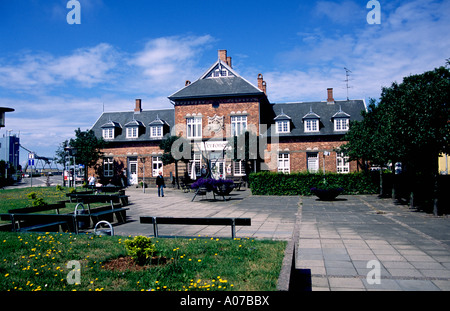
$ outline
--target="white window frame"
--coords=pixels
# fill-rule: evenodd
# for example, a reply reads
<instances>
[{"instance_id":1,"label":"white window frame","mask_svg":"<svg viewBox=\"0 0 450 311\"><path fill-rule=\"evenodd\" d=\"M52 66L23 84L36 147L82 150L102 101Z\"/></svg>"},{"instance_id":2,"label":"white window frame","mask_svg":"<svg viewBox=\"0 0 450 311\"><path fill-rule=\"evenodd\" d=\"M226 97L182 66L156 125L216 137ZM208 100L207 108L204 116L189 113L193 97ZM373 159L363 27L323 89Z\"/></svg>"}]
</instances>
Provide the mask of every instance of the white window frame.
<instances>
[{"instance_id":1,"label":"white window frame","mask_svg":"<svg viewBox=\"0 0 450 311\"><path fill-rule=\"evenodd\" d=\"M340 152L336 153L336 163L337 173L342 174L346 174L350 172L350 166L349 157L344 155L343 153L338 153Z\"/></svg>"},{"instance_id":2,"label":"white window frame","mask_svg":"<svg viewBox=\"0 0 450 311\"><path fill-rule=\"evenodd\" d=\"M307 168L308 172L313 173L318 173L320 168L319 165L319 156L318 152L308 152L307 155Z\"/></svg>"},{"instance_id":3,"label":"white window frame","mask_svg":"<svg viewBox=\"0 0 450 311\"><path fill-rule=\"evenodd\" d=\"M290 173L290 154L288 153L279 153L278 156L277 164L277 168L278 172L280 172L288 174Z\"/></svg>"},{"instance_id":4,"label":"white window frame","mask_svg":"<svg viewBox=\"0 0 450 311\"><path fill-rule=\"evenodd\" d=\"M160 156L152 156L152 175L153 177L157 177L158 176L160 171L162 172L163 170L163 166L162 157Z\"/></svg>"},{"instance_id":5,"label":"white window frame","mask_svg":"<svg viewBox=\"0 0 450 311\"><path fill-rule=\"evenodd\" d=\"M233 175L236 176L245 176L245 164L244 160L240 160L242 161L233 161Z\"/></svg>"},{"instance_id":6,"label":"white window frame","mask_svg":"<svg viewBox=\"0 0 450 311\"><path fill-rule=\"evenodd\" d=\"M319 120L317 119L306 119L304 125L304 131L307 132L319 132Z\"/></svg>"},{"instance_id":7,"label":"white window frame","mask_svg":"<svg viewBox=\"0 0 450 311\"><path fill-rule=\"evenodd\" d=\"M348 131L349 127L349 118L335 118L334 121L334 130L337 131Z\"/></svg>"},{"instance_id":8,"label":"white window frame","mask_svg":"<svg viewBox=\"0 0 450 311\"><path fill-rule=\"evenodd\" d=\"M290 133L290 121L288 120L279 120L281 121L276 121L276 132L279 133Z\"/></svg>"},{"instance_id":9,"label":"white window frame","mask_svg":"<svg viewBox=\"0 0 450 311\"><path fill-rule=\"evenodd\" d=\"M127 127L126 130L126 138L138 138L139 134L139 128L136 126L132 126L134 127Z\"/></svg>"},{"instance_id":10,"label":"white window frame","mask_svg":"<svg viewBox=\"0 0 450 311\"><path fill-rule=\"evenodd\" d=\"M150 129L150 137L153 138L162 138L163 136L163 127L162 125L158 125L156 126L151 126Z\"/></svg>"},{"instance_id":11,"label":"white window frame","mask_svg":"<svg viewBox=\"0 0 450 311\"><path fill-rule=\"evenodd\" d=\"M231 116L231 135L233 136L237 136L245 132L247 128L247 115L239 115L235 116Z\"/></svg>"},{"instance_id":12,"label":"white window frame","mask_svg":"<svg viewBox=\"0 0 450 311\"><path fill-rule=\"evenodd\" d=\"M110 157L105 157L107 158L103 158L103 165L104 177L113 177L114 175L114 159Z\"/></svg>"},{"instance_id":13,"label":"white window frame","mask_svg":"<svg viewBox=\"0 0 450 311\"><path fill-rule=\"evenodd\" d=\"M115 131L115 129L113 128L106 128L102 129L102 137L105 139L114 139Z\"/></svg>"},{"instance_id":14,"label":"white window frame","mask_svg":"<svg viewBox=\"0 0 450 311\"><path fill-rule=\"evenodd\" d=\"M201 176L201 161L202 155L199 153L194 153L192 154L193 158L188 162L188 172L189 176L190 176L192 168L192 165L195 165L196 176Z\"/></svg>"},{"instance_id":15,"label":"white window frame","mask_svg":"<svg viewBox=\"0 0 450 311\"><path fill-rule=\"evenodd\" d=\"M190 118L186 118L187 138L192 139L198 138L202 138L202 118L200 117L188 117Z\"/></svg>"}]
</instances>

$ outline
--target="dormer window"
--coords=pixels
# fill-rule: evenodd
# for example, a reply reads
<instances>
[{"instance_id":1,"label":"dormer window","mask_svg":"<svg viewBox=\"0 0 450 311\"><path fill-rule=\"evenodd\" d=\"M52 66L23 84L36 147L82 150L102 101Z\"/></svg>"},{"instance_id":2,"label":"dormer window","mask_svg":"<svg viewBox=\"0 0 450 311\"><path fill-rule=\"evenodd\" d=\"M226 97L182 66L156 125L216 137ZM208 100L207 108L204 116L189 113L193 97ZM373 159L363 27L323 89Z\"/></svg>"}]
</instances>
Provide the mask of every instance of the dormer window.
<instances>
[{"instance_id":1,"label":"dormer window","mask_svg":"<svg viewBox=\"0 0 450 311\"><path fill-rule=\"evenodd\" d=\"M121 126L119 123L109 120L109 121L101 126L102 130L102 135L103 139L107 140L111 140L115 138L118 134L119 136L121 131Z\"/></svg>"},{"instance_id":2,"label":"dormer window","mask_svg":"<svg viewBox=\"0 0 450 311\"><path fill-rule=\"evenodd\" d=\"M125 125L126 131L126 138L129 139L134 139L139 137L141 131L140 130L141 128L145 128L144 124L140 121L133 119L133 120L129 122Z\"/></svg>"},{"instance_id":3,"label":"dormer window","mask_svg":"<svg viewBox=\"0 0 450 311\"><path fill-rule=\"evenodd\" d=\"M102 130L102 137L107 140L110 139L114 139L114 128L105 128L103 129Z\"/></svg>"},{"instance_id":4,"label":"dormer window","mask_svg":"<svg viewBox=\"0 0 450 311\"><path fill-rule=\"evenodd\" d=\"M276 121L276 125L277 133L289 133L290 131L290 122L287 120L279 120L281 121Z\"/></svg>"},{"instance_id":5,"label":"dormer window","mask_svg":"<svg viewBox=\"0 0 450 311\"><path fill-rule=\"evenodd\" d=\"M154 125L150 127L150 137L153 138L162 138L163 134L163 126L161 125Z\"/></svg>"},{"instance_id":6,"label":"dormer window","mask_svg":"<svg viewBox=\"0 0 450 311\"><path fill-rule=\"evenodd\" d=\"M126 132L126 138L137 138L138 136L138 127L127 127Z\"/></svg>"},{"instance_id":7,"label":"dormer window","mask_svg":"<svg viewBox=\"0 0 450 311\"><path fill-rule=\"evenodd\" d=\"M337 131L348 131L349 127L349 118L335 118L334 121L334 130Z\"/></svg>"},{"instance_id":8,"label":"dormer window","mask_svg":"<svg viewBox=\"0 0 450 311\"><path fill-rule=\"evenodd\" d=\"M305 120L305 132L318 132L319 130L319 120L317 119L307 119L309 120Z\"/></svg>"},{"instance_id":9,"label":"dormer window","mask_svg":"<svg viewBox=\"0 0 450 311\"><path fill-rule=\"evenodd\" d=\"M276 133L290 133L291 129L291 117L290 117L283 112L283 109L282 109L280 114L279 114L274 118L276 127Z\"/></svg>"},{"instance_id":10,"label":"dormer window","mask_svg":"<svg viewBox=\"0 0 450 311\"><path fill-rule=\"evenodd\" d=\"M339 111L332 116L331 120L333 121L334 125L334 131L348 131L349 127L349 125L350 115L344 112L341 107L340 107Z\"/></svg>"},{"instance_id":11,"label":"dormer window","mask_svg":"<svg viewBox=\"0 0 450 311\"><path fill-rule=\"evenodd\" d=\"M303 117L304 127L304 132L319 132L320 130L320 116L313 112L311 106L310 112Z\"/></svg>"},{"instance_id":12,"label":"dormer window","mask_svg":"<svg viewBox=\"0 0 450 311\"><path fill-rule=\"evenodd\" d=\"M169 127L169 125L165 121L160 119L158 115L157 115L155 120L149 123L149 127L150 131L149 135L150 139L152 139L156 140L161 139L164 135L164 133L168 131Z\"/></svg>"}]
</instances>

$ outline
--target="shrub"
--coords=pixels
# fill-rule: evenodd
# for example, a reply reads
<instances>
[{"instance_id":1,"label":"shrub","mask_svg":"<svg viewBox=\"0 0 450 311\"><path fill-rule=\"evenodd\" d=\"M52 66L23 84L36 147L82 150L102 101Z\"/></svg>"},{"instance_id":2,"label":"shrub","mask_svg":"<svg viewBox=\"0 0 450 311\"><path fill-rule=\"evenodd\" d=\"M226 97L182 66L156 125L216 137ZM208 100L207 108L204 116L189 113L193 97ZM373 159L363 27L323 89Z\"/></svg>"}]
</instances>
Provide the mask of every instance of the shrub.
<instances>
[{"instance_id":1,"label":"shrub","mask_svg":"<svg viewBox=\"0 0 450 311\"><path fill-rule=\"evenodd\" d=\"M41 206L47 205L43 198L39 197L38 196L36 192L31 192L27 194L27 197L32 200L32 206L36 207Z\"/></svg>"},{"instance_id":2,"label":"shrub","mask_svg":"<svg viewBox=\"0 0 450 311\"><path fill-rule=\"evenodd\" d=\"M346 174L326 173L325 175L321 173L314 174L306 172L289 174L270 172L259 172L250 174L249 178L249 182L252 194L259 195L312 195L311 189L323 185L324 179L328 185L345 189L341 194L359 194L378 193L378 188L377 184L373 182L369 175L359 172Z\"/></svg>"},{"instance_id":3,"label":"shrub","mask_svg":"<svg viewBox=\"0 0 450 311\"><path fill-rule=\"evenodd\" d=\"M125 240L125 246L128 253L136 262L137 264L142 265L146 263L153 255L157 251L155 244L152 243L151 238L142 236L136 236L131 240Z\"/></svg>"}]
</instances>

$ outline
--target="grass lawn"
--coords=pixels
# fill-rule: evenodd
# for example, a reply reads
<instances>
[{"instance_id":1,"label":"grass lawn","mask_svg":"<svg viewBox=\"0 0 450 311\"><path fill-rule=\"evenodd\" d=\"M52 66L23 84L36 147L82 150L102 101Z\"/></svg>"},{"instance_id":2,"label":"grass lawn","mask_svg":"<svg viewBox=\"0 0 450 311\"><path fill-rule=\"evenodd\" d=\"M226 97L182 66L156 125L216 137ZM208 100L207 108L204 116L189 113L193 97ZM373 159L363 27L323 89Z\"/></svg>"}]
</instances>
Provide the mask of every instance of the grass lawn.
<instances>
[{"instance_id":1,"label":"grass lawn","mask_svg":"<svg viewBox=\"0 0 450 311\"><path fill-rule=\"evenodd\" d=\"M270 241L247 239L224 239L208 238L174 239L154 238L153 243L157 245L158 256L166 256L167 262L142 267L130 266L126 269L110 269L109 262L119 262L118 258L127 256L124 241L132 237L81 235L58 233L20 233L0 232L0 291L139 291L143 290L168 291L202 290L207 291L235 290L244 291L275 291L287 242L281 241ZM69 284L68 275L76 275L75 266L67 266L70 261L77 261L80 266L80 285Z\"/></svg>"},{"instance_id":2,"label":"grass lawn","mask_svg":"<svg viewBox=\"0 0 450 311\"><path fill-rule=\"evenodd\" d=\"M23 188L0 190L0 213L7 213L11 209L23 208L32 206L33 200L28 197L28 194L34 192L37 198L42 198L46 204L52 204L69 199L66 195L74 188L64 187L59 190L55 187L26 187L28 188ZM66 208L60 210L60 214L73 213L75 209L76 203L66 203ZM90 205L93 207L104 206L106 203L94 203ZM41 213L56 213L53 211L44 211ZM83 191L86 189L77 188L77 191ZM0 223L7 223L6 221L0 221Z\"/></svg>"}]
</instances>

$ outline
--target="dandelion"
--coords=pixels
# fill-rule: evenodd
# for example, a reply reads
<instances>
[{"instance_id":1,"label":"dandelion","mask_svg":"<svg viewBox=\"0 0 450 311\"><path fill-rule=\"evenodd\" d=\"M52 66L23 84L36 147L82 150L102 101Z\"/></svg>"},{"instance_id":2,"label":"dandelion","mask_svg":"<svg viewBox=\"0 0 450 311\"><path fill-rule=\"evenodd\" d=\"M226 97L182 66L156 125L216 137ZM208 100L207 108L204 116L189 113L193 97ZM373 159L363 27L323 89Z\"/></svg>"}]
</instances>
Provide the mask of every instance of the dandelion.
<instances>
[{"instance_id":1,"label":"dandelion","mask_svg":"<svg viewBox=\"0 0 450 311\"><path fill-rule=\"evenodd\" d=\"M9 275L9 273L8 273L4 275L4 277L8 277Z\"/></svg>"}]
</instances>

